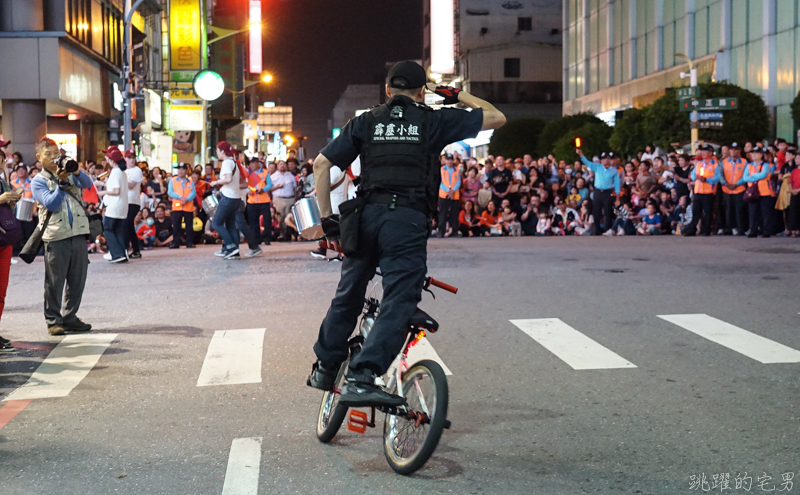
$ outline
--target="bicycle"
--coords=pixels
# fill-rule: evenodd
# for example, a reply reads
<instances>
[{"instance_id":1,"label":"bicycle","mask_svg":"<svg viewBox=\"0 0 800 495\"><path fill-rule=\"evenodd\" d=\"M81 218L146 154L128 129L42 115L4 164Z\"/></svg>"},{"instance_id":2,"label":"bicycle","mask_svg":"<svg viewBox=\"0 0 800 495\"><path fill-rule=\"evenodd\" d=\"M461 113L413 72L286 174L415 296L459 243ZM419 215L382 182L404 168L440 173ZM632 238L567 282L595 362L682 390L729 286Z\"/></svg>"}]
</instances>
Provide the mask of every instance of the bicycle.
<instances>
[{"instance_id":1,"label":"bicycle","mask_svg":"<svg viewBox=\"0 0 800 495\"><path fill-rule=\"evenodd\" d=\"M386 414L384 422L384 453L387 461L394 471L403 475L412 474L423 466L435 451L444 429L450 429L450 422L447 417L449 394L446 376L441 366L433 360L422 360L409 367L408 362L408 352L428 333L435 333L438 329L438 323L418 307L408 328L404 345L395 362L384 376L389 378L380 384L389 392L406 398L407 405L395 407L386 406L370 407L369 417L364 411L352 410L348 418L348 430L363 434L367 428L376 427L375 418L376 409ZM356 335L349 339L349 358L341 364L332 388L323 394L317 424L317 438L324 443L328 443L335 437L348 413L348 408L338 403L349 363L359 351L380 311L380 302L370 291L367 295ZM434 286L455 294L459 289L426 276L423 290L433 294L428 287Z\"/></svg>"}]
</instances>

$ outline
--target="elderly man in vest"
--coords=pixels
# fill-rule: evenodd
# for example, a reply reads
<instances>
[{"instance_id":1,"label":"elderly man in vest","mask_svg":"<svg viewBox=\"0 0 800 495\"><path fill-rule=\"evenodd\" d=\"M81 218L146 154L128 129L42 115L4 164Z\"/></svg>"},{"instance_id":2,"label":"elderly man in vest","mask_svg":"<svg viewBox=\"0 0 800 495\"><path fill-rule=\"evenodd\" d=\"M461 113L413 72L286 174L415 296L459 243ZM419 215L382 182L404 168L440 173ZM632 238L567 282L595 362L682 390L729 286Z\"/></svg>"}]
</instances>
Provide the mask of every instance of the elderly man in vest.
<instances>
[{"instance_id":1,"label":"elderly man in vest","mask_svg":"<svg viewBox=\"0 0 800 495\"><path fill-rule=\"evenodd\" d=\"M185 226L185 244L187 248L194 248L193 230L194 208L194 200L196 196L196 190L193 182L187 177L188 165L182 162L177 169L177 176L172 178L168 184L168 194L171 199L172 205L172 214L171 212L173 239L169 249L177 249L180 247L181 235L181 223L184 222Z\"/></svg>"},{"instance_id":2,"label":"elderly man in vest","mask_svg":"<svg viewBox=\"0 0 800 495\"><path fill-rule=\"evenodd\" d=\"M447 233L447 223L449 222L451 231L454 235L458 230L458 218L460 207L460 199L461 177L459 170L454 167L454 156L448 152L442 159L443 165L441 168L441 181L439 189L438 214L438 233L439 237L448 237L451 235Z\"/></svg>"},{"instance_id":3,"label":"elderly man in vest","mask_svg":"<svg viewBox=\"0 0 800 495\"><path fill-rule=\"evenodd\" d=\"M41 224L48 222L43 234L45 261L45 289L44 314L50 335L62 335L66 332L83 332L91 330L91 325L84 323L77 317L86 281L88 265L87 238L90 232L88 219L81 200L82 190L92 186L92 179L79 169L71 173L57 166L55 161L60 156L57 144L49 138L43 138L36 145L36 156L43 166L43 171L34 178L31 185L32 193L39 205L39 218Z\"/></svg>"},{"instance_id":4,"label":"elderly man in vest","mask_svg":"<svg viewBox=\"0 0 800 495\"><path fill-rule=\"evenodd\" d=\"M711 226L713 219L713 208L717 185L722 179L722 168L713 155L713 148L709 145L705 145L698 148L699 160L691 173L691 178L694 182L694 196L692 202L692 221L683 232L685 236L694 236L697 232L697 225L702 216L703 231L702 235L709 236L711 232Z\"/></svg>"}]
</instances>

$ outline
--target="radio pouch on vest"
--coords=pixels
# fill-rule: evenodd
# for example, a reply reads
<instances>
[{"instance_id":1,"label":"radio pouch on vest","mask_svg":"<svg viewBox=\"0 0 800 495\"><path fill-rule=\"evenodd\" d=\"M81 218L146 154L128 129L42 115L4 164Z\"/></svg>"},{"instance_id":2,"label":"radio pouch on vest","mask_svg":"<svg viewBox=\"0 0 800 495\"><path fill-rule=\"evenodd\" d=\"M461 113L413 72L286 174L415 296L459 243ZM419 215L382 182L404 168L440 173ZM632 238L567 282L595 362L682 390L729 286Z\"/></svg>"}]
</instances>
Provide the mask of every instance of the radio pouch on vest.
<instances>
[{"instance_id":1,"label":"radio pouch on vest","mask_svg":"<svg viewBox=\"0 0 800 495\"><path fill-rule=\"evenodd\" d=\"M339 215L340 245L342 252L345 256L356 256L358 249L360 230L360 220L364 207L367 203L365 198L360 196L344 202L339 205Z\"/></svg>"}]
</instances>

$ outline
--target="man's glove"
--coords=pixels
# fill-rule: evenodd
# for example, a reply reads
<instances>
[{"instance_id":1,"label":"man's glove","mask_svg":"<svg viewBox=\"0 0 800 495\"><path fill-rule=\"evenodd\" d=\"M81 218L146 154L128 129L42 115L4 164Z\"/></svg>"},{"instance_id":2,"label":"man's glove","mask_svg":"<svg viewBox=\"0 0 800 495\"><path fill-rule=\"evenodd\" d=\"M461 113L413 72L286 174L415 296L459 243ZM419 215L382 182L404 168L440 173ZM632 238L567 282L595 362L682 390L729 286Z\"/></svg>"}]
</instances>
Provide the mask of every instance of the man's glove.
<instances>
[{"instance_id":1,"label":"man's glove","mask_svg":"<svg viewBox=\"0 0 800 495\"><path fill-rule=\"evenodd\" d=\"M454 87L444 86L437 86L434 93L444 98L443 105L450 105L455 104L459 102L458 95L462 90Z\"/></svg>"},{"instance_id":2,"label":"man's glove","mask_svg":"<svg viewBox=\"0 0 800 495\"><path fill-rule=\"evenodd\" d=\"M340 235L339 220L339 215L335 214L321 220L321 225L326 238L330 240L338 239Z\"/></svg>"}]
</instances>

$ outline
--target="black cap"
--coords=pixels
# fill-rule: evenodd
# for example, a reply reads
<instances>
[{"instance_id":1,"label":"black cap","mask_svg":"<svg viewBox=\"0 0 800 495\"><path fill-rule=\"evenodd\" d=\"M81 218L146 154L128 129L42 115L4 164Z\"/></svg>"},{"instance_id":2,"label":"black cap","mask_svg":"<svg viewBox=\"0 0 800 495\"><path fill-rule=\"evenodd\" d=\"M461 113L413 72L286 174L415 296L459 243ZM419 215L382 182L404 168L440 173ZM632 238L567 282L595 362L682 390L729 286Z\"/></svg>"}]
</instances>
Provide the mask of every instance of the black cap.
<instances>
[{"instance_id":1,"label":"black cap","mask_svg":"<svg viewBox=\"0 0 800 495\"><path fill-rule=\"evenodd\" d=\"M609 159L613 159L615 156L613 152L603 152L600 157L602 159L608 158Z\"/></svg>"},{"instance_id":2,"label":"black cap","mask_svg":"<svg viewBox=\"0 0 800 495\"><path fill-rule=\"evenodd\" d=\"M178 166L177 168L181 168L188 169L188 167L187 163L183 162L181 162Z\"/></svg>"},{"instance_id":3,"label":"black cap","mask_svg":"<svg viewBox=\"0 0 800 495\"><path fill-rule=\"evenodd\" d=\"M736 142L735 142L731 144L730 149L734 149L739 150L740 148L739 144Z\"/></svg>"},{"instance_id":4,"label":"black cap","mask_svg":"<svg viewBox=\"0 0 800 495\"><path fill-rule=\"evenodd\" d=\"M444 153L444 158L447 159L453 159L454 157L455 156L451 153L446 153L445 155Z\"/></svg>"},{"instance_id":5,"label":"black cap","mask_svg":"<svg viewBox=\"0 0 800 495\"><path fill-rule=\"evenodd\" d=\"M758 143L751 151L751 152L764 153L767 151L759 144Z\"/></svg>"},{"instance_id":6,"label":"black cap","mask_svg":"<svg viewBox=\"0 0 800 495\"><path fill-rule=\"evenodd\" d=\"M426 73L422 66L413 61L405 61L395 64L390 70L387 77L387 82L390 87L398 89L416 89L425 86L427 79Z\"/></svg>"}]
</instances>

